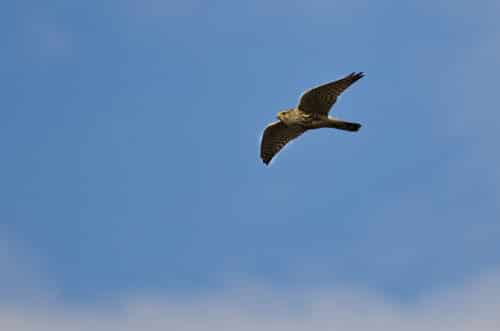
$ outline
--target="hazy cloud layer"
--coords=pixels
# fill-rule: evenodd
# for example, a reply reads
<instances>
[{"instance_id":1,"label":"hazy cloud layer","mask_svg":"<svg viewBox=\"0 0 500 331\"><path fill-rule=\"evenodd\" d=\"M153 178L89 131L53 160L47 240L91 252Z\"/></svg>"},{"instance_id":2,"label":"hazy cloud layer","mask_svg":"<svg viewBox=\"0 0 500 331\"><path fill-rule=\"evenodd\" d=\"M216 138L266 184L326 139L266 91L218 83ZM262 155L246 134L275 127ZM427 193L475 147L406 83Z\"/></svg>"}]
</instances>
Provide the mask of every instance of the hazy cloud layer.
<instances>
[{"instance_id":1,"label":"hazy cloud layer","mask_svg":"<svg viewBox=\"0 0 500 331\"><path fill-rule=\"evenodd\" d=\"M460 289L451 290L425 298L413 306L403 306L385 301L380 297L352 292L338 291L319 291L299 294L281 293L259 289L246 289L227 292L223 295L216 295L187 300L171 300L161 297L128 298L111 307L75 308L71 309L57 304L46 306L14 308L4 307L0 310L0 329L15 331L65 330L194 330L229 330L240 331L263 330L283 331L308 330L347 330L354 331L375 330L394 331L409 330L474 331L478 330L489 331L497 330L500 323L500 282L494 276L484 277Z\"/></svg>"},{"instance_id":2,"label":"hazy cloud layer","mask_svg":"<svg viewBox=\"0 0 500 331\"><path fill-rule=\"evenodd\" d=\"M245 285L228 286L225 290L189 296L173 297L162 294L130 295L85 305L69 305L58 300L53 287L46 282L40 282L41 275L29 254L22 254L21 245L14 245L7 240L0 240L1 288L24 288L24 295L17 301L0 301L0 329L12 331L71 331L75 330L120 331L134 330L237 331L270 330L274 331L323 330L344 330L357 331L374 330L395 331L408 330L473 331L477 330L488 331L498 330L500 323L500 284L498 272L492 272L465 283L460 286L431 293L410 304L402 304L372 292L341 288L321 288L305 290L291 290L281 291L268 287Z\"/></svg>"}]
</instances>

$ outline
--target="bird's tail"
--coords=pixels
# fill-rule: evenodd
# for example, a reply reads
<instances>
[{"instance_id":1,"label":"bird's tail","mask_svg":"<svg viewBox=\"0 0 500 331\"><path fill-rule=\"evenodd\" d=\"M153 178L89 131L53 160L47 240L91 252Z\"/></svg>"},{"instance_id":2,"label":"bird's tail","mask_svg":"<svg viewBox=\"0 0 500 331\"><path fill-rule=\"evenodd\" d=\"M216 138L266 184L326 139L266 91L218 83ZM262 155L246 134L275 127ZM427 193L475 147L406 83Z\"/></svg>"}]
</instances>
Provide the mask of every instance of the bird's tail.
<instances>
[{"instance_id":1,"label":"bird's tail","mask_svg":"<svg viewBox=\"0 0 500 331\"><path fill-rule=\"evenodd\" d=\"M354 132L357 131L361 128L361 124L352 122L348 122L335 119L330 119L328 127L334 128L342 130Z\"/></svg>"}]
</instances>

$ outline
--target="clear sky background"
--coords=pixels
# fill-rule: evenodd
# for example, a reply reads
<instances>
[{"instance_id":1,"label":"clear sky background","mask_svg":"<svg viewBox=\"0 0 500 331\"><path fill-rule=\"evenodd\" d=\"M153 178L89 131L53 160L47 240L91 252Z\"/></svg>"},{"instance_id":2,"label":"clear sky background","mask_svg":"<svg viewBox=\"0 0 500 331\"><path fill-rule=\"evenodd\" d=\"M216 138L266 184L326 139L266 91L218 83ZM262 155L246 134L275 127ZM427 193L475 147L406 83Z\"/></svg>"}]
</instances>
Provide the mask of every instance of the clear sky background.
<instances>
[{"instance_id":1,"label":"clear sky background","mask_svg":"<svg viewBox=\"0 0 500 331\"><path fill-rule=\"evenodd\" d=\"M386 330L401 330L401 326L420 328L432 325L441 330L474 330L499 324L500 297L500 109L498 105L500 66L500 2L491 0L473 1L325 1L195 1L142 0L104 1L7 1L0 5L0 152L0 323L12 330L37 330L41 327L86 330L92 315L92 330L143 329L153 319L158 329L215 330L324 330L326 326L356 330L379 323ZM355 71L364 71L367 75L343 94L334 108L334 116L364 124L357 134L324 129L307 134L283 150L268 168L259 159L260 134L278 111L295 106L301 91Z\"/></svg>"}]
</instances>

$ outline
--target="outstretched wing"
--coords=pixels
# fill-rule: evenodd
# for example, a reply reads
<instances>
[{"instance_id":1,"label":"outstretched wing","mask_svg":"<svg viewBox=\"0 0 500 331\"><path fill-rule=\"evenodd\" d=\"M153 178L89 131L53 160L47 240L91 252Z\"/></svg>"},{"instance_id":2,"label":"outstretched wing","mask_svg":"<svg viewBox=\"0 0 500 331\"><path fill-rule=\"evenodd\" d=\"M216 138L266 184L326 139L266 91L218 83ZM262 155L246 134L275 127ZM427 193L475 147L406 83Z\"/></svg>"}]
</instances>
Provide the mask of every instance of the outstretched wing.
<instances>
[{"instance_id":1,"label":"outstretched wing","mask_svg":"<svg viewBox=\"0 0 500 331\"><path fill-rule=\"evenodd\" d=\"M330 109L334 104L338 96L352 84L364 76L363 72L357 73L353 72L345 77L336 81L332 82L310 89L303 93L300 99L298 108L307 113L314 113L327 115Z\"/></svg>"},{"instance_id":2,"label":"outstretched wing","mask_svg":"<svg viewBox=\"0 0 500 331\"><path fill-rule=\"evenodd\" d=\"M298 125L294 126L288 126L281 121L277 121L267 126L264 131L261 143L261 150L260 155L264 163L267 165L276 154L291 140L296 138L306 131L305 129Z\"/></svg>"}]
</instances>

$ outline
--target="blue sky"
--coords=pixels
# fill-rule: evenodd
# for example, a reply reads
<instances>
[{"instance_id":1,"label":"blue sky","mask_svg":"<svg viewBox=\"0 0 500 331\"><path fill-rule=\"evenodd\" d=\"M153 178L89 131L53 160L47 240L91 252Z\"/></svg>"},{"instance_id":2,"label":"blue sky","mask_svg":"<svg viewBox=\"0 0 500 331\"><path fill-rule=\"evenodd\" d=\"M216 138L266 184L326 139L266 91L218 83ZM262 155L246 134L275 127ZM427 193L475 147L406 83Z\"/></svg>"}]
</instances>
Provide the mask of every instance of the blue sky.
<instances>
[{"instance_id":1,"label":"blue sky","mask_svg":"<svg viewBox=\"0 0 500 331\"><path fill-rule=\"evenodd\" d=\"M34 293L64 306L84 304L99 307L104 303L138 295L166 298L216 297L232 288L263 287L286 297L309 291L370 293L404 305L484 279L484 275L496 275L500 265L500 158L496 150L500 133L496 78L500 74L498 4L494 1L349 1L182 1L140 0L71 2L53 0L44 2L14 1L2 5L0 24L3 44L0 65L2 96L0 116L0 200L0 247L5 247L0 257L2 302L30 300ZM286 148L268 168L263 165L258 156L261 131L279 111L295 105L302 90L338 78L353 71L364 71L367 75L338 99L333 115L364 124L359 134L325 130L309 133Z\"/></svg>"}]
</instances>

